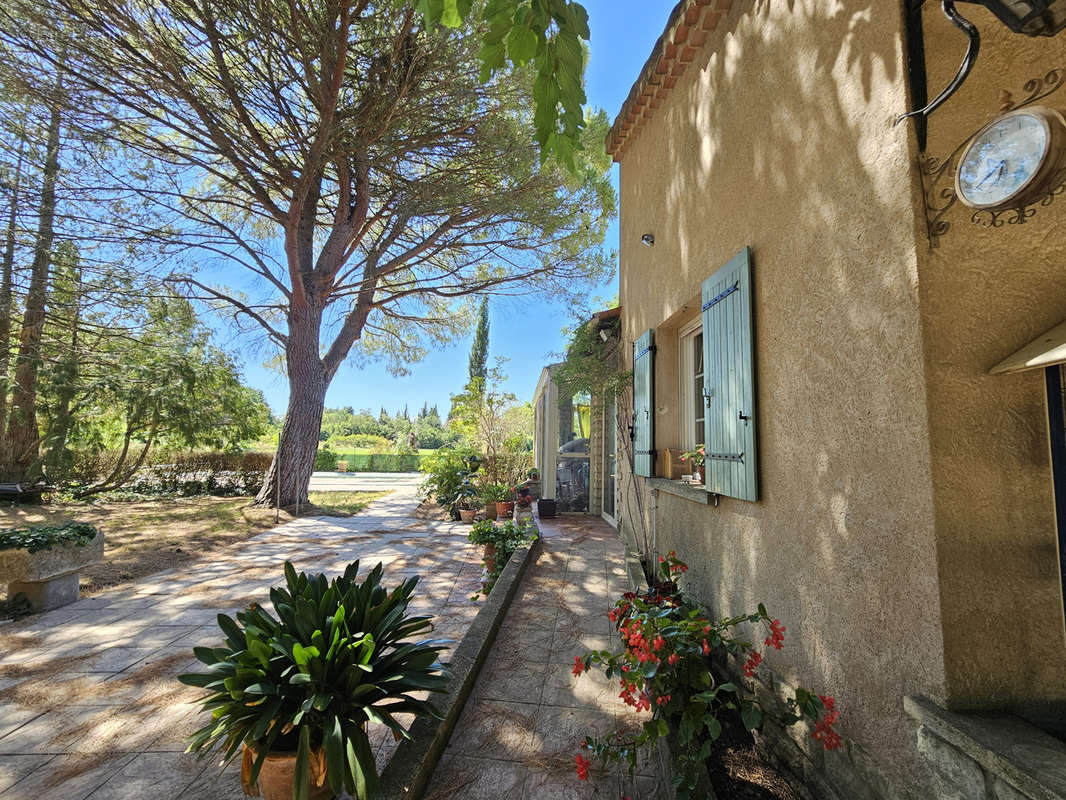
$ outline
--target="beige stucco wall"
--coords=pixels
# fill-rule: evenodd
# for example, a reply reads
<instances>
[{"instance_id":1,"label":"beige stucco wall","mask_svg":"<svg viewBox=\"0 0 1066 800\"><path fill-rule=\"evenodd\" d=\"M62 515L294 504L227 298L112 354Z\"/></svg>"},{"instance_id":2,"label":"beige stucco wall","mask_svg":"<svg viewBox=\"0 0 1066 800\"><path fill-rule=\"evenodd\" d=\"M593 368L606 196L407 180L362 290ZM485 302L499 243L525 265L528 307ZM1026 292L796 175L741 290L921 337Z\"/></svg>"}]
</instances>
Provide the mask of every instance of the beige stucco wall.
<instances>
[{"instance_id":1,"label":"beige stucco wall","mask_svg":"<svg viewBox=\"0 0 1066 800\"><path fill-rule=\"evenodd\" d=\"M1066 203L1060 199L1024 224L988 229L971 224L967 208L958 205L944 218L952 224L935 249L919 247L919 282L931 437L935 517L949 705L958 708L1010 707L1046 725L1055 719L1066 732L1066 650L1048 449L1043 370L1008 376L988 376L988 369L1066 318L1066 282L1063 271L1066 252ZM928 153L943 157L998 113L1003 89L1023 99L1025 82L1066 64L1066 34L1052 39L1030 39L1013 35L982 8L966 6L967 15L978 25L983 37L980 59L963 89L930 118ZM950 80L964 41L934 6L924 12L931 95ZM1066 109L1065 89L1050 104Z\"/></svg>"},{"instance_id":2,"label":"beige stucco wall","mask_svg":"<svg viewBox=\"0 0 1066 800\"><path fill-rule=\"evenodd\" d=\"M887 797L926 797L926 767L915 751L913 727L902 711L902 696L921 693L952 707L1007 707L1045 718L1066 687L1066 654L1051 498L1041 373L993 378L986 369L1066 317L1066 282L1061 279L1066 227L1066 201L1009 232L975 230L963 208L950 216L954 227L933 252L926 236L913 132L891 122L908 106L903 33L899 1L738 0L654 117L630 144L621 163L621 300L628 343L650 327L657 328L657 448L677 444L677 351L670 331L690 314L701 281L747 244L752 247L761 498L757 504L724 498L716 509L659 491L656 499L622 474L622 531L635 543L654 535L659 553L673 548L690 563L689 590L722 614L746 611L761 601L788 626L787 647L766 660L783 679L837 695L849 750L825 755L825 771L847 787L856 767ZM986 39L971 83L932 118L928 152L943 155L994 111L1000 92L1060 64L1066 66L1065 35L1051 41L1012 36L981 9L967 5ZM925 12L930 96L953 75L966 43L933 6ZM645 232L655 234L654 248L640 246Z\"/></svg>"}]
</instances>

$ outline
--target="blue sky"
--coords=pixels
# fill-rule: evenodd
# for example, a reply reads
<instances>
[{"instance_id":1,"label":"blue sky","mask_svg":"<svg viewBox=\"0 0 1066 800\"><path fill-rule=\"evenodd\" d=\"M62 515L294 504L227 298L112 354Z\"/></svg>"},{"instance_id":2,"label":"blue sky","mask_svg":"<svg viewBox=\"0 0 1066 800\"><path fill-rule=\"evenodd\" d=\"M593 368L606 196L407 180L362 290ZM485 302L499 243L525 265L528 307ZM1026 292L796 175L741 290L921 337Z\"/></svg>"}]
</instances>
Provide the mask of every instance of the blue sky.
<instances>
[{"instance_id":1,"label":"blue sky","mask_svg":"<svg viewBox=\"0 0 1066 800\"><path fill-rule=\"evenodd\" d=\"M604 108L613 121L666 22L675 0L582 0L590 15L591 55L586 77L586 90L591 108ZM327 393L326 407L386 408L392 413L408 405L413 413L426 401L439 406L442 414L448 410L450 394L460 391L465 382L471 337L466 337L451 347L431 354L424 362L412 365L410 376L392 377L381 363L359 368L347 365L341 368ZM563 328L571 321L566 307L531 298L494 298L490 305L490 358L501 356L509 359L505 369L509 376L508 389L522 400L531 400L541 368L564 348ZM260 365L262 352L243 353L245 381L264 392L274 412L284 414L288 395L286 378ZM589 295L610 299L617 293L617 281L590 290ZM616 222L610 226L605 246L609 251L618 249L618 228ZM232 336L223 336L225 346L231 347L237 343ZM611 169L617 189L617 165Z\"/></svg>"}]
</instances>

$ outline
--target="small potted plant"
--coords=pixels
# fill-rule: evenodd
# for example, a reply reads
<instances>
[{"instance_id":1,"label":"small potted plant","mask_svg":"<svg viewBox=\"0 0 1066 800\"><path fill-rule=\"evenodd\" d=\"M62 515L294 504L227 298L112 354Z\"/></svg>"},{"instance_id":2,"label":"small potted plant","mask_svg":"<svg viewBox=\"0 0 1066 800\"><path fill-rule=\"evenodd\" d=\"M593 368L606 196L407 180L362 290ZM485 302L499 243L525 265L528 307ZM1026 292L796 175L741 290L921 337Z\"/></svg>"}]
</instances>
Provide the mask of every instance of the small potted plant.
<instances>
[{"instance_id":1,"label":"small potted plant","mask_svg":"<svg viewBox=\"0 0 1066 800\"><path fill-rule=\"evenodd\" d=\"M444 692L449 680L438 660L442 642L435 640L411 642L411 637L429 630L431 617L406 614L418 577L410 578L391 591L381 586L383 567L379 562L360 583L358 560L331 582L323 575L297 574L290 562L285 564L286 587L270 590L273 614L257 604L231 618L220 613L217 620L226 640L221 647L194 647L196 657L207 666L207 672L180 675L180 682L207 690L202 707L212 715L210 723L189 737L189 750L203 754L222 747L224 766L242 753L241 781L246 794L272 800L319 800L347 792L356 800L379 796L377 770L366 727L369 720L386 724L397 738L410 736L394 717L401 712L441 719L433 705L417 696L421 691Z\"/></svg>"},{"instance_id":2,"label":"small potted plant","mask_svg":"<svg viewBox=\"0 0 1066 800\"><path fill-rule=\"evenodd\" d=\"M465 499L460 503L459 512L461 520L464 524L472 524L479 509L475 500Z\"/></svg>"},{"instance_id":3,"label":"small potted plant","mask_svg":"<svg viewBox=\"0 0 1066 800\"><path fill-rule=\"evenodd\" d=\"M483 520L475 523L473 528L468 535L469 542L483 546L483 562L488 573L494 572L496 566L495 559L498 551L497 546L500 530L494 522L489 520Z\"/></svg>"},{"instance_id":4,"label":"small potted plant","mask_svg":"<svg viewBox=\"0 0 1066 800\"><path fill-rule=\"evenodd\" d=\"M527 487L523 487L518 490L516 498L516 513L518 518L532 518L532 506L533 498L530 491Z\"/></svg>"},{"instance_id":5,"label":"small potted plant","mask_svg":"<svg viewBox=\"0 0 1066 800\"><path fill-rule=\"evenodd\" d=\"M499 524L486 520L476 522L467 539L473 543L484 545L483 560L485 568L482 581L482 591L487 594L520 543L534 539L539 535L531 522L508 520Z\"/></svg>"},{"instance_id":6,"label":"small potted plant","mask_svg":"<svg viewBox=\"0 0 1066 800\"><path fill-rule=\"evenodd\" d=\"M496 516L499 518L510 517L514 509L514 488L510 489L502 484L492 484L486 488L486 497L490 497L493 501L495 505Z\"/></svg>"},{"instance_id":7,"label":"small potted plant","mask_svg":"<svg viewBox=\"0 0 1066 800\"><path fill-rule=\"evenodd\" d=\"M705 446L702 443L692 450L682 453L680 459L690 464L693 468L693 474L697 476L699 483L704 483Z\"/></svg>"},{"instance_id":8,"label":"small potted plant","mask_svg":"<svg viewBox=\"0 0 1066 800\"><path fill-rule=\"evenodd\" d=\"M346 474L348 471L348 461L344 460L338 460L336 464L336 470L337 472Z\"/></svg>"}]
</instances>

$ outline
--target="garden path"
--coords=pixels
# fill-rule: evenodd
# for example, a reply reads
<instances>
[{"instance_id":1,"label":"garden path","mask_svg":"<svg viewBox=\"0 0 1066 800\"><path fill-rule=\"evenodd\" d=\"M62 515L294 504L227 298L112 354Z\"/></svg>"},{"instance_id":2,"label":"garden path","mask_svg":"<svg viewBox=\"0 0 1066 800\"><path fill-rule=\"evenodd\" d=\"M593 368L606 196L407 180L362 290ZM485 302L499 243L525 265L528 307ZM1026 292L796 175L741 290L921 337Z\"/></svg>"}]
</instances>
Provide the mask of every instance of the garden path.
<instances>
[{"instance_id":1,"label":"garden path","mask_svg":"<svg viewBox=\"0 0 1066 800\"><path fill-rule=\"evenodd\" d=\"M578 780L574 762L586 735L598 735L638 726L651 715L638 715L620 701L617 681L608 682L601 672L590 671L579 677L573 674L574 658L591 649L617 649L619 640L606 614L629 585L626 577L624 548L616 532L601 520L577 516L539 521L543 547L536 562L528 567L431 783L424 800L523 800L642 799L660 796L654 761L642 758L632 779L624 768L606 772L593 768L588 783Z\"/></svg>"},{"instance_id":2,"label":"garden path","mask_svg":"<svg viewBox=\"0 0 1066 800\"><path fill-rule=\"evenodd\" d=\"M242 799L237 762L220 778L214 761L184 754L183 738L207 721L192 703L201 691L180 685L175 678L180 672L199 671L191 647L222 640L215 619L219 612L231 613L253 601L267 602L269 588L282 582L282 561L292 560L297 568L334 575L358 557L367 569L382 560L391 584L416 573L422 576L412 610L437 615L435 635L459 642L480 607L469 599L480 586L480 551L466 541L468 526L411 518L419 500L410 484L370 505L362 514L351 518L302 518L265 532L185 568L168 571L45 614L0 627L0 800L125 800L142 797L194 800ZM370 731L381 767L395 745L381 725Z\"/></svg>"}]
</instances>

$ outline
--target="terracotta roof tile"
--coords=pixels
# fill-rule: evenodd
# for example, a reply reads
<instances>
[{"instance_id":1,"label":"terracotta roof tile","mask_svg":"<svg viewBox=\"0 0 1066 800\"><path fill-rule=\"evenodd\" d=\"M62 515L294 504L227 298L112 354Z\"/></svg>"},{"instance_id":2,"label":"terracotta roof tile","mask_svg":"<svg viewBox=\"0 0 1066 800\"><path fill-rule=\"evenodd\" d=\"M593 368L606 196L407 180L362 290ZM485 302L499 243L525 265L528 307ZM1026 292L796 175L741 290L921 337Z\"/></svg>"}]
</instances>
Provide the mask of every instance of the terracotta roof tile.
<instances>
[{"instance_id":1,"label":"terracotta roof tile","mask_svg":"<svg viewBox=\"0 0 1066 800\"><path fill-rule=\"evenodd\" d=\"M705 44L709 33L715 29L725 12L733 6L733 0L680 0L671 12L666 28L657 41L620 111L607 137L607 149L616 162L621 160L630 139L635 137L675 85L677 78L694 58L699 48Z\"/></svg>"}]
</instances>

